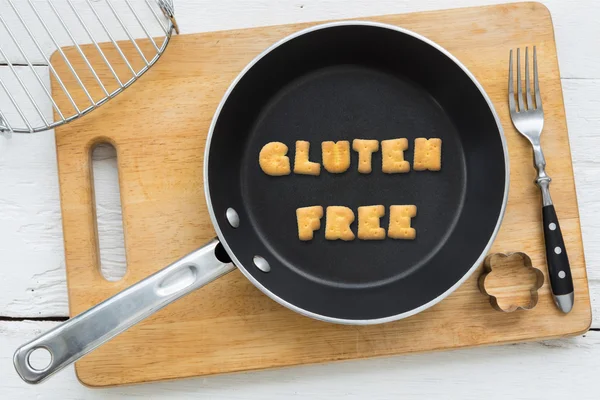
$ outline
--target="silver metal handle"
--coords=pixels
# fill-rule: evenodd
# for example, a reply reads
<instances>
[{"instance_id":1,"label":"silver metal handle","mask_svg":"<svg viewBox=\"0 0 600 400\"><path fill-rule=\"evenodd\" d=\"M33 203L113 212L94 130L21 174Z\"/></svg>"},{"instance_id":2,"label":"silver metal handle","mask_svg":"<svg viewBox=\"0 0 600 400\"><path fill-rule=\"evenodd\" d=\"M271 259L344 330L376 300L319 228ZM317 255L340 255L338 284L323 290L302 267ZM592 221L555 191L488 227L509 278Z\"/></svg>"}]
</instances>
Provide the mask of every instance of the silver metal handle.
<instances>
[{"instance_id":1,"label":"silver metal handle","mask_svg":"<svg viewBox=\"0 0 600 400\"><path fill-rule=\"evenodd\" d=\"M552 200L550 194L549 187L552 180L547 174L545 170L546 164L545 158L540 143L539 138L531 141L533 147L534 157L534 165L538 173L538 175L536 179L536 183L539 187L542 193L542 198L543 206L548 206L553 205Z\"/></svg>"},{"instance_id":2,"label":"silver metal handle","mask_svg":"<svg viewBox=\"0 0 600 400\"><path fill-rule=\"evenodd\" d=\"M19 348L16 352L13 359L16 370L23 380L28 383L38 383L60 370L152 314L185 295L236 269L233 264L219 261L214 254L219 241L214 240L203 247L83 313L78 315ZM29 358L33 351L41 348L47 350L51 356L50 364L42 369L32 368Z\"/></svg>"}]
</instances>

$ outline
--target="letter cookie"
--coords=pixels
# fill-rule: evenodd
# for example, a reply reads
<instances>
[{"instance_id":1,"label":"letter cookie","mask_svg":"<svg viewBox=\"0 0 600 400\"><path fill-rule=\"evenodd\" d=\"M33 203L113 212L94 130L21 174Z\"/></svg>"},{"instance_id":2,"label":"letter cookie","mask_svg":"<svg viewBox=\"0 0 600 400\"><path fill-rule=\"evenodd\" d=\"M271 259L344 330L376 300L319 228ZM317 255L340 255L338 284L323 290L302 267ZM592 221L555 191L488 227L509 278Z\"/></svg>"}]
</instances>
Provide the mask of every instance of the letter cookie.
<instances>
[{"instance_id":1,"label":"letter cookie","mask_svg":"<svg viewBox=\"0 0 600 400\"><path fill-rule=\"evenodd\" d=\"M424 138L415 138L414 163L413 161L415 171L425 171L423 170L437 171L441 171L441 154L442 140L437 138L427 140Z\"/></svg>"},{"instance_id":2,"label":"letter cookie","mask_svg":"<svg viewBox=\"0 0 600 400\"><path fill-rule=\"evenodd\" d=\"M388 234L389 238L398 239L414 240L416 236L416 230L411 227L411 218L416 217L417 209L415 205L395 205L390 207L389 225Z\"/></svg>"},{"instance_id":3,"label":"letter cookie","mask_svg":"<svg viewBox=\"0 0 600 400\"><path fill-rule=\"evenodd\" d=\"M338 174L347 171L350 165L350 147L348 141L339 141L335 143L331 141L322 142L322 162L325 169L331 173Z\"/></svg>"},{"instance_id":4,"label":"letter cookie","mask_svg":"<svg viewBox=\"0 0 600 400\"><path fill-rule=\"evenodd\" d=\"M298 208L296 212L297 218L299 240L304 241L308 241L313 239L314 235L314 231L319 230L321 226L320 220L323 216L323 206L313 206L311 207Z\"/></svg>"},{"instance_id":5,"label":"letter cookie","mask_svg":"<svg viewBox=\"0 0 600 400\"><path fill-rule=\"evenodd\" d=\"M272 142L265 145L261 150L259 156L259 164L264 173L271 176L278 176L289 175L291 172L289 156L287 158L288 147L284 144L280 142Z\"/></svg>"},{"instance_id":6,"label":"letter cookie","mask_svg":"<svg viewBox=\"0 0 600 400\"><path fill-rule=\"evenodd\" d=\"M355 236L350 227L355 218L353 211L349 208L341 206L328 206L326 213L326 227L325 238L328 240L336 240L340 239L346 241L351 241L355 239Z\"/></svg>"},{"instance_id":7,"label":"letter cookie","mask_svg":"<svg viewBox=\"0 0 600 400\"><path fill-rule=\"evenodd\" d=\"M408 141L405 137L400 139L387 140L381 141L382 153L382 171L387 174L400 173L405 173L410 171L410 166L409 162L404 160L404 151L408 149Z\"/></svg>"},{"instance_id":8,"label":"letter cookie","mask_svg":"<svg viewBox=\"0 0 600 400\"><path fill-rule=\"evenodd\" d=\"M306 141L296 141L296 149L294 167L294 174L312 175L316 176L320 175L321 167L320 163L310 162L309 159L309 155L310 143Z\"/></svg>"},{"instance_id":9,"label":"letter cookie","mask_svg":"<svg viewBox=\"0 0 600 400\"><path fill-rule=\"evenodd\" d=\"M357 152L359 156L359 160L358 171L364 174L368 174L372 172L372 153L373 153L379 150L379 142L376 140L371 140L353 139L353 150Z\"/></svg>"},{"instance_id":10,"label":"letter cookie","mask_svg":"<svg viewBox=\"0 0 600 400\"><path fill-rule=\"evenodd\" d=\"M385 239L386 235L385 229L380 227L380 218L385 215L385 209L383 205L378 205L374 206L363 206L358 208L358 238L364 240L381 240Z\"/></svg>"}]
</instances>

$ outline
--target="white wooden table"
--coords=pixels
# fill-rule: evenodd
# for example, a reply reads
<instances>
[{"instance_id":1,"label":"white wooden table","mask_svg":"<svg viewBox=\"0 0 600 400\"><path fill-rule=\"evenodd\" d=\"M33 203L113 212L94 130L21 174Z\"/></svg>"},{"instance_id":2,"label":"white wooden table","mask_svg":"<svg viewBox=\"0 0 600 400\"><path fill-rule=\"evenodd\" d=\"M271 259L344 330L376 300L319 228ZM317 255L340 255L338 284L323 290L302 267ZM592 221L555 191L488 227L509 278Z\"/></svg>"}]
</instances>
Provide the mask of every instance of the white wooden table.
<instances>
[{"instance_id":1,"label":"white wooden table","mask_svg":"<svg viewBox=\"0 0 600 400\"><path fill-rule=\"evenodd\" d=\"M599 399L600 394L600 230L600 162L598 156L600 143L600 3L593 0L546 0L554 21L583 231L584 244L594 311L592 330L582 337L563 340L359 361L194 379L101 390L88 389L78 383L72 366L42 385L28 386L19 379L12 367L12 355L17 346L54 326L68 316L64 258L54 137L52 132L31 135L13 135L10 139L0 136L0 398L110 399L124 397L144 398L277 399L296 397L315 399L381 399L385 398L426 399L435 397L465 399L521 399L558 398ZM183 33L394 13L499 3L487 0L262 0L175 0L177 17ZM112 162L101 164L106 176L114 172ZM107 203L117 196L105 193ZM0 74L7 73L7 67L0 65ZM7 99L0 95L0 108Z\"/></svg>"}]
</instances>

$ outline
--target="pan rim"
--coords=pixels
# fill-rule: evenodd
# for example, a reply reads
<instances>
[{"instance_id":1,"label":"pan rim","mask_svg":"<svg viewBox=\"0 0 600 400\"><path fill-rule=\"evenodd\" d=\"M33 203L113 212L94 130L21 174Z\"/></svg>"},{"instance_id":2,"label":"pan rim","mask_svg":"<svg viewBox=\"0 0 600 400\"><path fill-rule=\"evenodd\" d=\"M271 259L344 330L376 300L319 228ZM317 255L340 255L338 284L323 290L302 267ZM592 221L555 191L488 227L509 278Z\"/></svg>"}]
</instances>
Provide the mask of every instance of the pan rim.
<instances>
[{"instance_id":1,"label":"pan rim","mask_svg":"<svg viewBox=\"0 0 600 400\"><path fill-rule=\"evenodd\" d=\"M440 302L451 294L470 277L481 264L489 251L500 229L507 207L510 182L510 166L508 148L501 121L491 100L483 87L471 72L459 60L443 47L429 39L412 31L394 25L370 21L358 20L348 20L317 24L298 31L276 42L254 58L240 73L231 84L221 100L213 117L206 140L203 169L204 189L207 206L210 218L219 240L236 266L252 284L273 300L287 308L300 314L320 321L348 325L373 325L395 321L409 317L425 310ZM263 58L277 48L298 37L316 31L341 26L368 26L390 30L410 36L421 41L442 53L458 66L469 78L477 88L485 100L494 118L499 133L504 155L505 179L504 194L500 211L496 225L487 244L478 258L462 277L443 293L426 303L409 311L381 318L367 319L347 319L328 316L309 311L287 301L269 290L251 275L244 265L236 256L225 239L215 214L211 199L209 184L208 169L210 158L210 148L213 134L222 110L234 89L249 70Z\"/></svg>"}]
</instances>

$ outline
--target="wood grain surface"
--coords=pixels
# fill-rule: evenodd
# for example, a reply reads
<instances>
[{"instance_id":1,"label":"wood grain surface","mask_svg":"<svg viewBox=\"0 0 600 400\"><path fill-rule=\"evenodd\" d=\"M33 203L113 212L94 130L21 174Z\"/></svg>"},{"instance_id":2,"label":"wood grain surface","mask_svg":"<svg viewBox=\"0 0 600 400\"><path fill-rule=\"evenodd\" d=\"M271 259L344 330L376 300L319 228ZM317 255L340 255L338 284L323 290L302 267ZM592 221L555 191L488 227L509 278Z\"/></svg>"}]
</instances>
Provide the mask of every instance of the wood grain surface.
<instances>
[{"instance_id":1,"label":"wood grain surface","mask_svg":"<svg viewBox=\"0 0 600 400\"><path fill-rule=\"evenodd\" d=\"M540 301L533 310L508 314L495 311L476 287L480 269L446 300L417 316L390 324L362 327L332 325L302 317L274 303L252 286L238 271L233 273L175 303L83 358L75 367L80 380L90 386L104 386L291 365L550 338L584 333L592 322L579 219L552 23L548 10L536 2L370 18L366 18L409 28L443 45L473 72L490 96L503 123L510 153L511 181L509 203L504 223L492 251L500 252L524 251L546 275L538 189L533 183L534 175L529 144L515 132L510 122L506 102L508 49L537 44L540 76L546 119L542 142L553 181L553 195L571 261L576 294L574 310L565 317L553 305L547 281L539 291ZM164 56L136 85L88 117L56 130L65 248L71 316L77 314L161 268L215 236L207 214L202 185L202 161L206 133L216 106L232 80L249 61L276 40L312 24L291 25L175 37ZM90 151L94 144L109 140L117 147L128 272L120 282L106 282L99 272L92 186L90 182ZM85 80L92 79L81 64L75 66ZM62 106L66 100L55 89L56 99ZM109 80L109 71L98 70L103 79ZM520 283L507 281L508 286Z\"/></svg>"}]
</instances>

